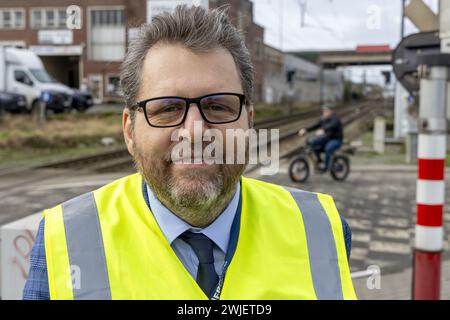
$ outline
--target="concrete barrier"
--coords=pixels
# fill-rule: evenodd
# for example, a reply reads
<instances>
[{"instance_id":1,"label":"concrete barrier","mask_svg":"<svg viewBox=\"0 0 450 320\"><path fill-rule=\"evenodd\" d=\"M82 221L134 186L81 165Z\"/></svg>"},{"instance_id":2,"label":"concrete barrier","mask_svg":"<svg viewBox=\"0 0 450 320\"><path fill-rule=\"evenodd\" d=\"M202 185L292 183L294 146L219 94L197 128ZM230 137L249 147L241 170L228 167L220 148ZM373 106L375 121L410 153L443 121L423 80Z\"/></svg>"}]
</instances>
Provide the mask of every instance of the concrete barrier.
<instances>
[{"instance_id":1,"label":"concrete barrier","mask_svg":"<svg viewBox=\"0 0 450 320\"><path fill-rule=\"evenodd\" d=\"M9 300L22 299L22 294L25 283L28 276L31 252L34 242L39 224L42 217L42 213L37 213L32 215L1 226L0 231L0 238L1 242L0 251L0 297L4 300Z\"/></svg>"}]
</instances>

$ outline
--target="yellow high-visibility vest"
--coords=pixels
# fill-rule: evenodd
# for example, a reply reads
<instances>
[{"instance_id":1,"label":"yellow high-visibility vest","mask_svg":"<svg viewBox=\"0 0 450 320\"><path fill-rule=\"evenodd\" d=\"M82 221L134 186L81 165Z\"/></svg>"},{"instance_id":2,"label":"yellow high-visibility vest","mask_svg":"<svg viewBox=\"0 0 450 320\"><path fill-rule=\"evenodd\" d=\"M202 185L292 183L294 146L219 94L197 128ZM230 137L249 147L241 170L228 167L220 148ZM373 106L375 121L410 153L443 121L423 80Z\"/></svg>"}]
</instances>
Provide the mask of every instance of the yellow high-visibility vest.
<instances>
[{"instance_id":1,"label":"yellow high-visibility vest","mask_svg":"<svg viewBox=\"0 0 450 320\"><path fill-rule=\"evenodd\" d=\"M51 299L208 299L178 258L164 236L148 206L144 197L142 175L134 174L117 180L94 191L72 199L44 212L45 222L45 245L50 295ZM242 177L240 207L237 232L230 237L235 239L233 254L222 277L214 298L227 299L356 299L349 271L341 220L332 198L328 195L283 187L248 178Z\"/></svg>"}]
</instances>

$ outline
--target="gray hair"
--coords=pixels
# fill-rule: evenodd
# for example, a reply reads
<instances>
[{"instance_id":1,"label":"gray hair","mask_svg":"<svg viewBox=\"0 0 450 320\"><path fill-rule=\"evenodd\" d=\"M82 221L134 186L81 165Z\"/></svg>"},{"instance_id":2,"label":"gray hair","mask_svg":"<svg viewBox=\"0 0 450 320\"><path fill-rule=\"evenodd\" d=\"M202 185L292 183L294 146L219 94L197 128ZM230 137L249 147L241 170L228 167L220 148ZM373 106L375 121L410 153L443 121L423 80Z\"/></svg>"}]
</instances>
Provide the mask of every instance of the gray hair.
<instances>
[{"instance_id":1,"label":"gray hair","mask_svg":"<svg viewBox=\"0 0 450 320\"><path fill-rule=\"evenodd\" d=\"M197 6L182 5L177 7L173 13L163 13L152 18L151 23L141 25L137 37L132 41L121 67L120 82L126 105L129 108L135 104L140 86L142 68L146 54L151 47L161 41L181 44L194 51L203 52L219 47L227 49L233 57L239 73L244 93L249 104L253 101L253 68L249 52L246 47L244 41L239 32L230 22L227 15L227 7L222 7L210 10Z\"/></svg>"}]
</instances>

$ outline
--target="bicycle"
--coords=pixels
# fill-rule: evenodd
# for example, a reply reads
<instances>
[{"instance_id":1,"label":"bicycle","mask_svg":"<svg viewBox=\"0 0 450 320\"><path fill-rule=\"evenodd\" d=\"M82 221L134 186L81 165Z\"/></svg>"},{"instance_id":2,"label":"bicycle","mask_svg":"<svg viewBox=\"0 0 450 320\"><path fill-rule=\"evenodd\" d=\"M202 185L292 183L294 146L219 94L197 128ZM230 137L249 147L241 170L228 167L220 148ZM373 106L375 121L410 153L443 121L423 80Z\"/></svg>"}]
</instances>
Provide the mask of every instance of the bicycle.
<instances>
[{"instance_id":1,"label":"bicycle","mask_svg":"<svg viewBox=\"0 0 450 320\"><path fill-rule=\"evenodd\" d=\"M289 173L290 179L294 182L299 182L301 183L307 181L311 172L311 168L318 169L318 163L314 152L308 142L306 146L302 146L299 151L299 153L290 160L289 169ZM329 170L332 178L337 181L344 181L348 176L350 172L350 158L345 153L352 153L354 152L353 148L344 146L342 147L333 154L331 161L330 170Z\"/></svg>"}]
</instances>

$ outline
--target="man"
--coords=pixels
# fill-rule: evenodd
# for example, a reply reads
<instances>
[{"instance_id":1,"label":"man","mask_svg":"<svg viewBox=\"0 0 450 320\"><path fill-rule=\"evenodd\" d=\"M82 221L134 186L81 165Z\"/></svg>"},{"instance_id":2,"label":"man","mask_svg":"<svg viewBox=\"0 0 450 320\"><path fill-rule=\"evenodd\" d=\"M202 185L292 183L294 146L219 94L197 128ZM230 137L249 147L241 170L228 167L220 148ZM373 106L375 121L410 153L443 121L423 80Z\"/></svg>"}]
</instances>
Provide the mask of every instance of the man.
<instances>
[{"instance_id":1,"label":"man","mask_svg":"<svg viewBox=\"0 0 450 320\"><path fill-rule=\"evenodd\" d=\"M331 196L282 187L243 177L245 163L209 163L204 159L197 161L175 161L173 152L178 146L178 138L187 133L188 138L194 140L197 129L213 129L227 137L225 130L244 131L253 126L252 90L253 72L249 54L238 32L230 23L222 10L207 11L199 7L178 6L173 14L167 13L154 17L151 23L143 26L137 39L131 44L122 67L121 84L127 108L123 111L123 128L126 145L133 156L139 173L115 181L97 190L77 197L44 212L31 258L30 275L24 291L24 298L45 299L355 299L347 261L344 234L349 235L348 226L342 223ZM183 156L185 160L193 160L195 153Z\"/></svg>"},{"instance_id":2,"label":"man","mask_svg":"<svg viewBox=\"0 0 450 320\"><path fill-rule=\"evenodd\" d=\"M322 116L317 123L305 128L303 128L299 131L299 135L302 136L311 131L315 130L316 138L313 139L307 142L312 148L316 156L318 162L319 172L323 173L330 169L332 154L342 146L343 142L343 131L342 124L338 115L334 111L332 105L325 105L322 109ZM322 164L321 154L324 150L325 154L325 162L323 166Z\"/></svg>"}]
</instances>

